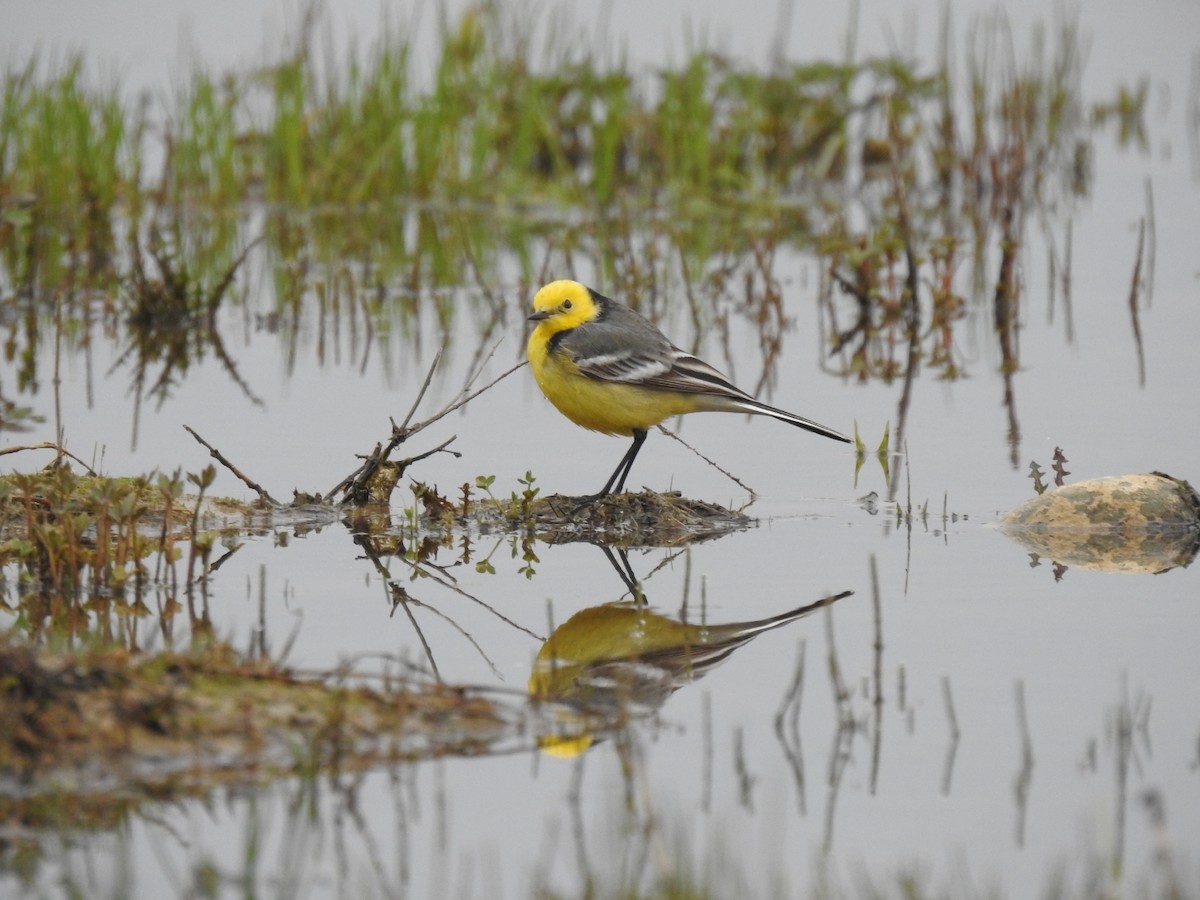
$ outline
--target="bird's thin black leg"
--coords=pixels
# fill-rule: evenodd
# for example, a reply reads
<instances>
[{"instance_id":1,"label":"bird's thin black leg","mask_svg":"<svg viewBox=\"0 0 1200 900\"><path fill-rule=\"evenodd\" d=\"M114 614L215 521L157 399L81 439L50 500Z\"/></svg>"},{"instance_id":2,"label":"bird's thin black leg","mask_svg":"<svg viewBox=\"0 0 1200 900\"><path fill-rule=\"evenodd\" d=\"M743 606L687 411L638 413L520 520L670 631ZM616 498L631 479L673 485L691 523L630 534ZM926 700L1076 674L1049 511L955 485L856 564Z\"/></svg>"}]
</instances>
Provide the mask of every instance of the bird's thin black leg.
<instances>
[{"instance_id":1,"label":"bird's thin black leg","mask_svg":"<svg viewBox=\"0 0 1200 900\"><path fill-rule=\"evenodd\" d=\"M610 488L617 493L622 493L626 480L634 461L647 437L647 431L643 429L634 429L632 444L603 490L600 496L605 496L610 492ZM613 486L614 479L617 483Z\"/></svg>"},{"instance_id":2,"label":"bird's thin black leg","mask_svg":"<svg viewBox=\"0 0 1200 900\"><path fill-rule=\"evenodd\" d=\"M625 481L636 456L647 437L647 431L643 429L633 429L633 442L600 492L581 498L585 504L604 497L614 492L620 493L624 487Z\"/></svg>"}]
</instances>

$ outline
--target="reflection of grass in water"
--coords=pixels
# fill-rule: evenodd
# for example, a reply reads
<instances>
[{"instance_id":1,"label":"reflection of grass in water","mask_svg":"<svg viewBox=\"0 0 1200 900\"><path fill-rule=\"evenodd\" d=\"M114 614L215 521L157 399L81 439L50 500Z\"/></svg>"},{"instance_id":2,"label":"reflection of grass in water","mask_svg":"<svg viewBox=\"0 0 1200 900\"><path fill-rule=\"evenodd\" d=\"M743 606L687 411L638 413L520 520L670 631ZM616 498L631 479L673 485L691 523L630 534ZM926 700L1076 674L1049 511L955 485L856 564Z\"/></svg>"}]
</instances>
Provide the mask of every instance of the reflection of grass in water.
<instances>
[{"instance_id":1,"label":"reflection of grass in water","mask_svg":"<svg viewBox=\"0 0 1200 900\"><path fill-rule=\"evenodd\" d=\"M73 474L67 467L51 467L34 475L8 475L0 480L0 608L15 617L15 627L35 642L101 641L136 649L148 636L141 634L143 622L162 639L171 640L186 592L192 632L211 631L211 623L191 607L192 592L200 587L217 536L208 529L209 516L197 517L192 507L199 508L199 498L184 499L181 475L120 478ZM190 564L187 581L179 580L175 565L185 544L201 562L200 574L193 578L194 563Z\"/></svg>"}]
</instances>

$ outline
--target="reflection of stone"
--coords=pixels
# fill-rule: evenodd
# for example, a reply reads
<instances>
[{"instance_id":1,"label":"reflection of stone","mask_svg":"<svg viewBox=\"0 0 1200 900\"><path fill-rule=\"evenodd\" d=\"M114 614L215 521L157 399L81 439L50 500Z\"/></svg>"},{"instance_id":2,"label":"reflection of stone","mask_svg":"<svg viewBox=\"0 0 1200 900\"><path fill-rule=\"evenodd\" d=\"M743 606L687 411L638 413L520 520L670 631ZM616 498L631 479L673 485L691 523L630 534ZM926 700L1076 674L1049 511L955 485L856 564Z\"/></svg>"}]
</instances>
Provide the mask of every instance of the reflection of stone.
<instances>
[{"instance_id":1,"label":"reflection of stone","mask_svg":"<svg viewBox=\"0 0 1200 900\"><path fill-rule=\"evenodd\" d=\"M1040 495L1005 514L998 523L1002 531L1032 551L1062 564L1103 571L1140 573L1160 572L1190 563L1200 547L1200 497L1187 482L1161 473L1153 473L1101 478L1076 483Z\"/></svg>"},{"instance_id":2,"label":"reflection of stone","mask_svg":"<svg viewBox=\"0 0 1200 900\"><path fill-rule=\"evenodd\" d=\"M613 603L581 610L557 628L543 645L535 661L528 688L533 699L562 705L558 723L562 731L541 738L541 747L554 755L575 756L590 746L593 732L614 729L631 716L653 713L677 688L697 679L757 635L789 623L850 594L844 592L770 618L722 625L695 625L653 612L643 604L631 602Z\"/></svg>"}]
</instances>

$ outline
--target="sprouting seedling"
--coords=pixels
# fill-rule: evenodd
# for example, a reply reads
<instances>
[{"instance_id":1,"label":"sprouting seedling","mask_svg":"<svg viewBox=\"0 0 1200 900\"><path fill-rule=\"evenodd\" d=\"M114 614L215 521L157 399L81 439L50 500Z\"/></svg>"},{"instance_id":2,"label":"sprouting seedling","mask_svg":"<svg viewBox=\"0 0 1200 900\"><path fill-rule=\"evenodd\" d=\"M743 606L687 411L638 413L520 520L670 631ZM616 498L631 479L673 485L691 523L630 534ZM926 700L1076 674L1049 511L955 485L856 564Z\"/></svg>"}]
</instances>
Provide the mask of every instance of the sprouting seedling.
<instances>
[{"instance_id":1,"label":"sprouting seedling","mask_svg":"<svg viewBox=\"0 0 1200 900\"><path fill-rule=\"evenodd\" d=\"M528 518L530 514L530 505L533 499L540 493L540 489L533 486L536 479L532 474L531 470L527 470L524 477L517 479L519 483L526 486L519 496L514 490L512 497L513 504L518 506L522 518Z\"/></svg>"},{"instance_id":2,"label":"sprouting seedling","mask_svg":"<svg viewBox=\"0 0 1200 900\"><path fill-rule=\"evenodd\" d=\"M1061 448L1056 446L1053 457L1054 463L1053 467L1055 475L1054 482L1057 487L1062 487L1065 483L1065 476L1072 473L1065 469L1065 464L1068 460Z\"/></svg>"},{"instance_id":3,"label":"sprouting seedling","mask_svg":"<svg viewBox=\"0 0 1200 900\"><path fill-rule=\"evenodd\" d=\"M884 432L879 445L876 451L876 457L880 464L883 470L885 481L890 482L889 458L890 442L890 421L885 424Z\"/></svg>"},{"instance_id":4,"label":"sprouting seedling","mask_svg":"<svg viewBox=\"0 0 1200 900\"><path fill-rule=\"evenodd\" d=\"M890 481L889 461L890 435L890 422L885 423L883 434L877 449L875 455L881 466L886 481ZM856 455L855 476L855 484L857 487L858 477L866 458L867 449L859 431L857 420L854 420L854 442Z\"/></svg>"},{"instance_id":5,"label":"sprouting seedling","mask_svg":"<svg viewBox=\"0 0 1200 900\"><path fill-rule=\"evenodd\" d=\"M495 481L496 475L481 476L476 476L475 483L476 487L484 491L492 502L498 509L502 508L500 503L491 490L491 486Z\"/></svg>"},{"instance_id":6,"label":"sprouting seedling","mask_svg":"<svg viewBox=\"0 0 1200 900\"><path fill-rule=\"evenodd\" d=\"M1043 494L1048 487L1043 480L1044 473L1036 461L1031 461L1030 466L1030 477L1034 483L1034 490L1039 495Z\"/></svg>"}]
</instances>

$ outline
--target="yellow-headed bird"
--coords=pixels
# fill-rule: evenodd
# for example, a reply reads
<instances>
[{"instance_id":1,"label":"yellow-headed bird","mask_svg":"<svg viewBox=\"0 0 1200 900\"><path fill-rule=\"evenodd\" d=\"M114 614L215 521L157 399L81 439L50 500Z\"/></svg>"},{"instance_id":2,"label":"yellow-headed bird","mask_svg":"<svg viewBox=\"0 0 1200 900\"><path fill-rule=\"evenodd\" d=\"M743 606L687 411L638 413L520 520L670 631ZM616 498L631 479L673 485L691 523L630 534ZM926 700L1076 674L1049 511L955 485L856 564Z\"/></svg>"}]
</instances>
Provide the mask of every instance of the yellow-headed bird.
<instances>
[{"instance_id":1,"label":"yellow-headed bird","mask_svg":"<svg viewBox=\"0 0 1200 900\"><path fill-rule=\"evenodd\" d=\"M676 415L702 411L736 412L766 415L830 438L849 443L850 438L821 424L760 402L731 383L720 371L672 344L657 327L635 311L573 280L558 280L544 286L535 294L530 321L537 323L528 341L527 354L536 380L546 397L569 419L586 428L609 434L631 436L634 441L595 499L621 490L650 427Z\"/></svg>"}]
</instances>

